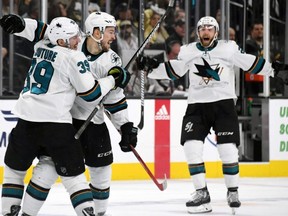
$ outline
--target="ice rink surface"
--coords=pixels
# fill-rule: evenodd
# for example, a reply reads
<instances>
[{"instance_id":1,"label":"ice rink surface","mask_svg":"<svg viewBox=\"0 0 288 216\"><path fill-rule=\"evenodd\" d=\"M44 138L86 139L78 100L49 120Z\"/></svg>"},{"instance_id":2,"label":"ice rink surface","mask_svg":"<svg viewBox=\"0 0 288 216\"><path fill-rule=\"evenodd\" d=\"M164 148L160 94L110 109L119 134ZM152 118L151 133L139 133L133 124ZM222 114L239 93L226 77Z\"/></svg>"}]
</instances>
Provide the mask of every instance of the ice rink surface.
<instances>
[{"instance_id":1,"label":"ice rink surface","mask_svg":"<svg viewBox=\"0 0 288 216\"><path fill-rule=\"evenodd\" d=\"M107 213L112 216L175 216L192 215L187 213L185 203L190 198L190 194L194 191L192 183L189 179L173 180L168 180L168 186L165 191L161 191L155 186L153 182L149 180L139 181L113 181L111 186L110 201L109 209ZM236 215L243 216L288 216L288 178L240 178L239 194L242 205L237 211ZM56 183L50 192L47 200L41 210L38 216L76 216L70 202L69 197L61 183ZM227 205L226 198L226 189L224 185L224 179L220 178L218 179L207 179L207 183L211 198L211 202L213 211L210 213L196 215L215 215L219 216L232 215L231 210Z\"/></svg>"}]
</instances>

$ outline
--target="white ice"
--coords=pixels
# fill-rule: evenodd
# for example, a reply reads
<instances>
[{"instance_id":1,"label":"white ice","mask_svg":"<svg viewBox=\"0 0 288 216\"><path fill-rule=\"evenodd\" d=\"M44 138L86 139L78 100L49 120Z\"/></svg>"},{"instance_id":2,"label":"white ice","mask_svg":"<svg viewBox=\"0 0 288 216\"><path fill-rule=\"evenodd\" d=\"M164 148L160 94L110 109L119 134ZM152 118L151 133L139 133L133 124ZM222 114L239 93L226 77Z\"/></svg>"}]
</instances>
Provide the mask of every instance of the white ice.
<instances>
[{"instance_id":1,"label":"white ice","mask_svg":"<svg viewBox=\"0 0 288 216\"><path fill-rule=\"evenodd\" d=\"M185 203L189 198L194 189L191 180L187 179L183 179L179 180L175 179L171 180L168 179L168 188L164 191L160 191L151 180L136 181L112 181L110 197L110 205L107 213L112 216L175 216L192 215L187 213ZM288 216L288 178L240 178L239 197L243 205L237 210L236 215L243 216ZM69 197L61 183L58 183L53 186L46 201L38 216L74 216L76 215L70 203ZM207 179L207 183L211 198L211 202L213 211L210 213L196 215L215 215L219 216L232 215L231 209L227 206L226 197L226 191L223 178L217 179Z\"/></svg>"}]
</instances>

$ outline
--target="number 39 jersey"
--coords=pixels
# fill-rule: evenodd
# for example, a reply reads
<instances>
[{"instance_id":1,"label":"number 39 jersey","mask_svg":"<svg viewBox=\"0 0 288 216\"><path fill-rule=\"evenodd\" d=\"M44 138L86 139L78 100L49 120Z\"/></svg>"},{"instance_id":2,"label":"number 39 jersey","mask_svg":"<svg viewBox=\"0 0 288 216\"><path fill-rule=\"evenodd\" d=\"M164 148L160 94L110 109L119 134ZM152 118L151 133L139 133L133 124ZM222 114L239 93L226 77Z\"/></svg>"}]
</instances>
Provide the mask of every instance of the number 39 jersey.
<instances>
[{"instance_id":1,"label":"number 39 jersey","mask_svg":"<svg viewBox=\"0 0 288 216\"><path fill-rule=\"evenodd\" d=\"M70 111L76 96L76 92L81 96L86 97L85 100L89 101L93 101L101 95L100 88L90 72L90 67L86 57L82 52L69 49L64 47L50 45L44 40L40 40L34 47L35 51L33 57L32 62L25 81L24 87L14 108L13 112L20 118L28 121L39 122L62 122L71 123L72 119Z\"/></svg>"}]
</instances>

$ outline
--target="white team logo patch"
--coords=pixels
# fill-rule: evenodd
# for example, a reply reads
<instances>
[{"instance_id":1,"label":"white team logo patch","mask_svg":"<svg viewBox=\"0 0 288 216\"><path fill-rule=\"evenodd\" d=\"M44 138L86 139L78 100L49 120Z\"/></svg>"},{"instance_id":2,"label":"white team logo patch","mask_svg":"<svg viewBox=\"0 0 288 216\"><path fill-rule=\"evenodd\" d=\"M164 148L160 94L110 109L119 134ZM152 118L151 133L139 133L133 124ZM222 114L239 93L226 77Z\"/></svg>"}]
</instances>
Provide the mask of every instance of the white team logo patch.
<instances>
[{"instance_id":1,"label":"white team logo patch","mask_svg":"<svg viewBox=\"0 0 288 216\"><path fill-rule=\"evenodd\" d=\"M192 129L193 125L193 123L192 122L188 122L185 126L185 129L184 130L188 133L193 131L193 127Z\"/></svg>"},{"instance_id":2,"label":"white team logo patch","mask_svg":"<svg viewBox=\"0 0 288 216\"><path fill-rule=\"evenodd\" d=\"M170 118L170 116L165 105L162 105L160 109L158 111L155 116L155 120L169 120Z\"/></svg>"},{"instance_id":3,"label":"white team logo patch","mask_svg":"<svg viewBox=\"0 0 288 216\"><path fill-rule=\"evenodd\" d=\"M111 61L114 65L115 64L120 61L120 60L119 56L115 53L112 53L111 56Z\"/></svg>"}]
</instances>

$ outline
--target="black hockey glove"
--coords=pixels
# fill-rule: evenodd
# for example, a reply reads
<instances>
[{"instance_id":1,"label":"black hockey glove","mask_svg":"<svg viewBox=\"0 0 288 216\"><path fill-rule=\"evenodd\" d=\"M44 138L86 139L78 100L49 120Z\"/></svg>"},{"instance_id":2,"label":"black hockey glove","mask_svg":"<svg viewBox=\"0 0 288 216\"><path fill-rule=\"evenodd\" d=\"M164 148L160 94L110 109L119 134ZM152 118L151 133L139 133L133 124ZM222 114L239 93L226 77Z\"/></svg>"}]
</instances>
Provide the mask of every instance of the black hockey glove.
<instances>
[{"instance_id":1,"label":"black hockey glove","mask_svg":"<svg viewBox=\"0 0 288 216\"><path fill-rule=\"evenodd\" d=\"M21 16L13 14L7 14L9 15L4 15L0 20L0 24L4 31L10 34L21 32L25 29L25 22L23 18Z\"/></svg>"},{"instance_id":2,"label":"black hockey glove","mask_svg":"<svg viewBox=\"0 0 288 216\"><path fill-rule=\"evenodd\" d=\"M121 67L117 66L113 66L108 72L108 75L112 75L114 77L115 81L115 87L125 88L126 86L129 82L131 76L129 72L125 69Z\"/></svg>"},{"instance_id":3,"label":"black hockey glove","mask_svg":"<svg viewBox=\"0 0 288 216\"><path fill-rule=\"evenodd\" d=\"M128 122L124 124L120 127L120 128L122 136L121 140L119 144L123 152L127 152L132 151L131 147L129 146L131 145L134 147L136 147L137 143L137 139L138 129L135 127L134 127L132 122Z\"/></svg>"},{"instance_id":4,"label":"black hockey glove","mask_svg":"<svg viewBox=\"0 0 288 216\"><path fill-rule=\"evenodd\" d=\"M273 61L271 67L272 65L273 70L274 68L275 74L274 74L276 78L278 74L281 70L285 70L286 69L286 65L282 62L278 61Z\"/></svg>"},{"instance_id":5,"label":"black hockey glove","mask_svg":"<svg viewBox=\"0 0 288 216\"><path fill-rule=\"evenodd\" d=\"M137 59L138 69L140 70L144 70L149 73L153 70L153 69L158 67L160 63L156 58L152 57L152 58L148 56L140 55Z\"/></svg>"}]
</instances>

